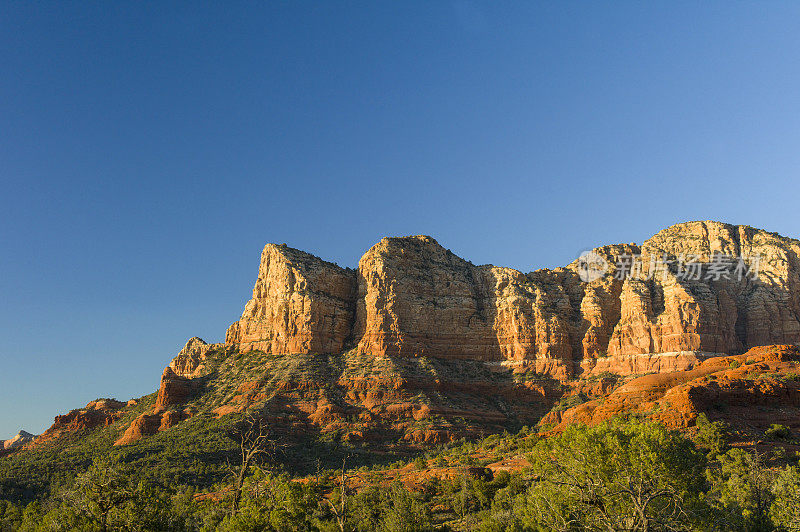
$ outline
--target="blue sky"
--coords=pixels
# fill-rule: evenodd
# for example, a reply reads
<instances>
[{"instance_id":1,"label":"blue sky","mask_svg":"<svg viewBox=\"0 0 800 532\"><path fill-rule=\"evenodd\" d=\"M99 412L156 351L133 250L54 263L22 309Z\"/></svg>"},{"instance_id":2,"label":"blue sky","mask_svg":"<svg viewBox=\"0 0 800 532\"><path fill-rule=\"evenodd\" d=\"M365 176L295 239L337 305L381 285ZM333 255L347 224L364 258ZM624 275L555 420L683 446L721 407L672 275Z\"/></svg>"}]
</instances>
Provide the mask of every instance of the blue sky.
<instances>
[{"instance_id":1,"label":"blue sky","mask_svg":"<svg viewBox=\"0 0 800 532\"><path fill-rule=\"evenodd\" d=\"M249 296L265 242L285 243L352 267L364 251L384 235L429 234L466 259L529 270L564 265L595 244L640 241L672 223L700 218L742 223L800 237L800 4L787 2L551 2L456 2L319 2L181 3L143 2L0 3L0 381L0 439L23 429L40 432L58 415L98 397L134 398L156 390L162 369L191 335L219 342Z\"/></svg>"}]
</instances>

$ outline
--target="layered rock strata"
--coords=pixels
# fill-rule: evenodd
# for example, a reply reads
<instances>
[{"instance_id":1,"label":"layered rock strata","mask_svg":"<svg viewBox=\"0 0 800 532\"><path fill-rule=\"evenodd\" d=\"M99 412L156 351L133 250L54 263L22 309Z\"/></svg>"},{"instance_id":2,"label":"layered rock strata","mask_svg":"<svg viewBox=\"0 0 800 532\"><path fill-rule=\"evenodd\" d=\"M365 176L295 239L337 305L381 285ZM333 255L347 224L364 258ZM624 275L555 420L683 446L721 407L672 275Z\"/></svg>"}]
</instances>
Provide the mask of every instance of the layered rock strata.
<instances>
[{"instance_id":1,"label":"layered rock strata","mask_svg":"<svg viewBox=\"0 0 800 532\"><path fill-rule=\"evenodd\" d=\"M355 272L341 268L307 253L281 245L268 244L263 250L257 280L250 300L247 304L240 320L230 326L226 334L226 343L235 344L241 350L257 349L277 354L319 352L342 352L352 329L355 287Z\"/></svg>"},{"instance_id":2,"label":"layered rock strata","mask_svg":"<svg viewBox=\"0 0 800 532\"><path fill-rule=\"evenodd\" d=\"M228 329L226 343L238 350L257 349L277 354L298 353L338 353L351 348L375 356L467 359L529 365L542 372L566 378L582 371L636 371L642 360L634 355L670 354L655 361L658 369L679 369L712 353L736 353L757 345L800 342L800 242L746 226L736 226L715 222L691 222L668 227L643 243L602 247L594 250L609 266L607 275L583 283L578 261L564 268L538 270L527 274L509 268L471 265L426 236L383 239L363 255L355 272L285 246L266 245L252 296L241 318ZM738 279L730 267L723 276L710 276L716 254L745 258L750 274ZM681 275L680 260L700 261L702 274L696 279ZM619 256L636 256L641 268L638 276L619 263Z\"/></svg>"}]
</instances>

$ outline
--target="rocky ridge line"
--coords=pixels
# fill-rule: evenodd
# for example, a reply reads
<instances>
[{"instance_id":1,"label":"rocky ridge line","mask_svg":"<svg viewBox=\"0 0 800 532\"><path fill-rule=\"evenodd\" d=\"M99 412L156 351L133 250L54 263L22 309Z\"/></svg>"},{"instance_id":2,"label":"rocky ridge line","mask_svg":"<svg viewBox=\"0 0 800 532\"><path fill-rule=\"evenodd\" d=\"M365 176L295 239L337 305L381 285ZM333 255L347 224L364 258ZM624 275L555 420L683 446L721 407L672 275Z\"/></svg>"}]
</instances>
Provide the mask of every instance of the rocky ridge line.
<instances>
[{"instance_id":1,"label":"rocky ridge line","mask_svg":"<svg viewBox=\"0 0 800 532\"><path fill-rule=\"evenodd\" d=\"M338 353L350 348L373 356L432 357L527 365L563 379L600 367L604 370L625 369L637 355L672 354L676 357L703 359L709 353L737 353L758 345L794 343L800 341L800 242L761 230L715 222L687 222L663 230L639 246L633 244L606 246L594 250L611 263L611 274L586 284L580 280L577 261L563 268L537 270L530 273L490 265L476 266L458 257L428 236L384 238L363 255L355 272L291 248L269 244L264 249L253 294L242 315L227 331L226 343L238 350L258 349L270 353ZM690 280L679 278L674 269L643 280L624 275L614 279L615 258L622 254L639 254L646 274L651 257L675 259L682 255L695 255L707 264L715 253L761 257L759 282L751 279Z\"/></svg>"}]
</instances>

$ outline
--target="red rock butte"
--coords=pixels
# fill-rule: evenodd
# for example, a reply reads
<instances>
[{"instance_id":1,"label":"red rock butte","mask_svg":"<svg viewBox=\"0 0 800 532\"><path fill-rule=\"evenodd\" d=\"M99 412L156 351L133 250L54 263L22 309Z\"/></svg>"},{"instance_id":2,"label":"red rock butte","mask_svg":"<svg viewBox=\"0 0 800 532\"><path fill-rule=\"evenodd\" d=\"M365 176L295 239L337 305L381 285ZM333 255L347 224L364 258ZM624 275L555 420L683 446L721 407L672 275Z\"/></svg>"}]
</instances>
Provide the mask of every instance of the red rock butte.
<instances>
[{"instance_id":1,"label":"red rock butte","mask_svg":"<svg viewBox=\"0 0 800 532\"><path fill-rule=\"evenodd\" d=\"M218 417L254 410L288 434L346 431L345 441L404 441L413 444L439 443L482 433L503 431L510 420L533 425L543 419L543 426L563 427L571 422L598 422L618 414L659 408L658 419L680 429L691 425L703 406L729 400L743 404L785 399L794 406L800 399L800 383L775 379L743 384L728 364L752 361L747 372L760 368L789 375L797 370L800 336L800 241L757 229L714 222L688 222L667 228L641 244L606 245L593 251L610 265L605 276L584 283L579 260L561 268L525 272L489 265L476 266L450 252L428 236L384 238L365 253L354 271L284 245L265 245L253 292L240 319L228 327L225 343L211 344L192 337L164 371L156 399L126 418L133 405L103 400L60 417L37 441L45 442L74 431L114 425L116 444L123 445L171 428L201 413ZM712 258L719 254L735 257L760 257L758 276L684 276L675 268L652 272L651 259L668 260L692 256L709 270ZM638 255L645 275L636 276L620 269L617 258ZM596 398L567 410L553 408L556 401L582 396ZM742 419L755 419L754 412L741 410ZM704 378L720 379L710 388ZM751 351L767 344L780 347ZM659 375L634 379L645 372Z\"/></svg>"},{"instance_id":2,"label":"red rock butte","mask_svg":"<svg viewBox=\"0 0 800 532\"><path fill-rule=\"evenodd\" d=\"M682 369L713 353L735 354L759 345L797 343L800 339L800 241L750 227L707 221L678 224L663 230L639 246L634 244L604 246L593 250L610 262L611 274L589 282L581 282L577 261L565 267L524 273L513 269L488 265L477 266L457 256L427 236L383 238L359 260L358 270L347 269L284 245L269 244L264 248L253 294L242 315L227 331L226 344L243 351L256 349L275 354L306 353L338 353L352 349L376 356L466 359L530 366L559 378L568 378L587 371L615 371L621 374ZM734 256L760 256L759 279L684 279L671 270L645 279L615 274L616 256L639 254L646 272L651 258L694 256L708 263L716 253Z\"/></svg>"}]
</instances>

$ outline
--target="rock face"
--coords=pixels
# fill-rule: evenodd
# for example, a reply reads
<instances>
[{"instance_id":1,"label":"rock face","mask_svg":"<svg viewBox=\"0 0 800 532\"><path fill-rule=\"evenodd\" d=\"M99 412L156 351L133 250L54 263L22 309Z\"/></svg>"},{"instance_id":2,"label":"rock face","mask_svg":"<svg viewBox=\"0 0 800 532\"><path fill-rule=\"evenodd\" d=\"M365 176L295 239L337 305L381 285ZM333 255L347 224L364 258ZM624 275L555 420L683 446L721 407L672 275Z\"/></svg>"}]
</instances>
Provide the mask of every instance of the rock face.
<instances>
[{"instance_id":1,"label":"rock face","mask_svg":"<svg viewBox=\"0 0 800 532\"><path fill-rule=\"evenodd\" d=\"M16 435L12 438L1 442L3 450L10 450L18 448L34 440L36 436L27 432L23 430Z\"/></svg>"},{"instance_id":2,"label":"rock face","mask_svg":"<svg viewBox=\"0 0 800 532\"><path fill-rule=\"evenodd\" d=\"M120 438L115 441L114 445L124 445L136 442L142 438L170 428L176 425L180 422L190 417L189 413L182 411L173 411L162 412L158 411L152 414L146 413L138 416L125 431Z\"/></svg>"},{"instance_id":3,"label":"rock face","mask_svg":"<svg viewBox=\"0 0 800 532\"><path fill-rule=\"evenodd\" d=\"M425 356L529 363L542 372L562 376L571 374L575 361L604 354L619 314L621 283L610 279L600 279L588 284L581 283L576 267L537 271L527 274L508 268L490 266L475 266L447 251L429 236L384 239L366 253L359 263L359 284L355 331L359 351L380 356ZM632 250L624 246L610 246L601 250L605 254Z\"/></svg>"},{"instance_id":4,"label":"rock face","mask_svg":"<svg viewBox=\"0 0 800 532\"><path fill-rule=\"evenodd\" d=\"M277 354L318 352L325 353L342 351L352 329L355 285L355 273L306 253L288 247L269 244L263 250L258 276L251 299L247 304L241 318L227 330L226 343L237 345L242 350L257 349Z\"/></svg>"},{"instance_id":5,"label":"rock face","mask_svg":"<svg viewBox=\"0 0 800 532\"><path fill-rule=\"evenodd\" d=\"M646 375L632 380L617 388L601 400L591 400L562 412L552 411L541 421L544 427L555 425L552 430L559 431L574 423L597 424L623 414L637 413L656 420L673 429L685 429L694 425L700 413L705 413L713 420L722 419L743 433L754 433L757 438L773 423L785 424L795 430L800 428L796 411L800 403L800 383L796 379L800 365L800 349L794 345L778 345L754 348L741 355L712 357L689 370Z\"/></svg>"},{"instance_id":6,"label":"rock face","mask_svg":"<svg viewBox=\"0 0 800 532\"><path fill-rule=\"evenodd\" d=\"M204 363L209 354L216 349L224 348L224 344L209 344L197 337L193 337L187 341L186 345L182 349L171 362L169 366L175 376L190 378L196 377L202 374Z\"/></svg>"},{"instance_id":7,"label":"rock face","mask_svg":"<svg viewBox=\"0 0 800 532\"><path fill-rule=\"evenodd\" d=\"M581 266L577 261L564 268L523 273L509 268L476 266L460 258L427 236L382 239L363 256L355 273L285 246L268 245L264 250L253 296L240 319L227 330L226 343L240 350L258 349L276 354L299 353L338 353L350 348L375 356L467 359L533 366L538 371L565 378L584 372L615 371L629 373L644 362L635 355L667 354L649 361L661 370L675 370L713 353L737 353L757 345L800 342L800 242L758 229L715 222L689 222L667 228L641 244L607 246L593 250L609 264L609 274L585 283L581 278ZM724 276L710 276L715 254L748 257L749 274L758 269L758 281L747 275L737 279L730 268ZM679 260L702 262L698 279L680 275ZM638 256L642 275L623 269L616 260L621 256ZM666 260L666 269L650 262Z\"/></svg>"},{"instance_id":8,"label":"rock face","mask_svg":"<svg viewBox=\"0 0 800 532\"><path fill-rule=\"evenodd\" d=\"M200 389L201 382L197 377L201 374L208 354L215 348L218 344L208 344L199 338L195 337L188 341L186 345L164 370L162 377L155 404L151 410L138 416L119 438L115 441L115 445L123 445L135 442L144 437L169 428L190 417L192 413L181 407Z\"/></svg>"},{"instance_id":9,"label":"rock face","mask_svg":"<svg viewBox=\"0 0 800 532\"><path fill-rule=\"evenodd\" d=\"M759 278L755 282L752 278L708 279L709 271L699 280L679 279L672 270L665 275L658 275L650 282L626 280L623 290L623 315L616 327L608 349L609 355L694 350L723 353L735 353L759 345L800 342L800 242L746 226L735 226L714 222L689 222L663 230L642 245L642 261L646 263L666 255L668 259L693 256L705 263L712 261L715 254L734 256L758 257Z\"/></svg>"},{"instance_id":10,"label":"rock face","mask_svg":"<svg viewBox=\"0 0 800 532\"><path fill-rule=\"evenodd\" d=\"M658 406L658 418L677 428L689 427L698 412L714 404L740 405L747 420L758 416L748 405L780 400L793 408L800 405L800 353L792 344L800 343L800 242L750 227L710 222L688 222L665 229L643 243L603 246L565 267L525 272L489 265L477 266L451 253L428 235L383 239L363 254L357 270L345 269L298 250L271 244L264 248L255 287L240 320L231 325L221 345L192 337L164 371L155 403L147 409L109 399L98 400L60 417L32 446L72 433L111 425L118 446L170 428L199 413L221 416L257 410L288 434L311 432L342 433L348 442L385 441L424 445L506 428L511 420L532 425L559 400L602 396L566 411L556 409L547 423L597 422L624 411L646 414ZM747 275L737 276L730 268L711 276L718 254L746 258ZM760 371L784 372L786 378L753 381L728 364L747 366L747 375ZM636 256L641 271L626 268L619 258ZM750 348L783 343L777 350L742 354ZM699 265L699 275L682 275L688 261Z\"/></svg>"},{"instance_id":11,"label":"rock face","mask_svg":"<svg viewBox=\"0 0 800 532\"><path fill-rule=\"evenodd\" d=\"M192 394L196 387L194 383L191 379L177 375L171 367L167 367L163 372L155 406L156 411L161 411L165 410L169 407L185 403L188 397Z\"/></svg>"},{"instance_id":12,"label":"rock face","mask_svg":"<svg viewBox=\"0 0 800 532\"><path fill-rule=\"evenodd\" d=\"M34 441L34 445L39 445L57 439L66 434L111 425L122 417L122 411L126 404L114 399L98 399L87 404L85 408L73 410L66 414L55 417L53 425Z\"/></svg>"},{"instance_id":13,"label":"rock face","mask_svg":"<svg viewBox=\"0 0 800 532\"><path fill-rule=\"evenodd\" d=\"M359 340L358 351L383 356L431 356L493 360L501 360L500 347L497 338L491 334L492 320L487 305L490 294L483 271L446 250L430 237L418 236L403 238L386 238L371 248L359 261L355 335Z\"/></svg>"}]
</instances>

